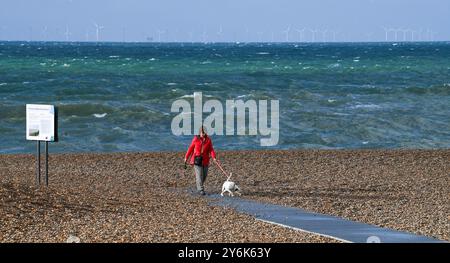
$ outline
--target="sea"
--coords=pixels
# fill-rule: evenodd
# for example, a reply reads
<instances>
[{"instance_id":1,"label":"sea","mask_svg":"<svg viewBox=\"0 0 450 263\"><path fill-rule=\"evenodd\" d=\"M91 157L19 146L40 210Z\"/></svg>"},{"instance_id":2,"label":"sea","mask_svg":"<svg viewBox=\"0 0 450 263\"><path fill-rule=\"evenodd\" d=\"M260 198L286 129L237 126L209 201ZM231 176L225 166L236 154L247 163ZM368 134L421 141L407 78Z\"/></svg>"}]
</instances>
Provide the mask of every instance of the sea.
<instances>
[{"instance_id":1,"label":"sea","mask_svg":"<svg viewBox=\"0 0 450 263\"><path fill-rule=\"evenodd\" d=\"M174 101L184 98L189 100L194 92L202 92L203 99L232 100L279 100L279 143L269 147L259 145L262 135L211 136L216 150L269 149L437 149L450 147L450 42L346 43L74 43L52 42L0 42L0 153L34 153L36 142L26 140L25 104L52 104L58 107L59 142L50 143L50 152L115 152L186 151L193 135L174 135L171 129L172 120L178 114L170 111Z\"/></svg>"}]
</instances>

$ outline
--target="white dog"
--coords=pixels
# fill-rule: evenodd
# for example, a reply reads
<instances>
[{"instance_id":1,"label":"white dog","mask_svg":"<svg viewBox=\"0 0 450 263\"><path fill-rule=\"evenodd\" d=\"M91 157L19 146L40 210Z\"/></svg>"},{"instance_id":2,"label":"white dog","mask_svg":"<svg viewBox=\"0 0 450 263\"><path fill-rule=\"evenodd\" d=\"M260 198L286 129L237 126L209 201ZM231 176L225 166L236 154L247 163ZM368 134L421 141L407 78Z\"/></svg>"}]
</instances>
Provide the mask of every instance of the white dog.
<instances>
[{"instance_id":1,"label":"white dog","mask_svg":"<svg viewBox=\"0 0 450 263\"><path fill-rule=\"evenodd\" d=\"M221 197L222 196L224 196L224 193L227 192L228 192L230 196L234 196L234 193L241 195L241 190L238 186L238 185L231 181L230 180L232 173L230 173L230 175L224 183L222 187Z\"/></svg>"}]
</instances>

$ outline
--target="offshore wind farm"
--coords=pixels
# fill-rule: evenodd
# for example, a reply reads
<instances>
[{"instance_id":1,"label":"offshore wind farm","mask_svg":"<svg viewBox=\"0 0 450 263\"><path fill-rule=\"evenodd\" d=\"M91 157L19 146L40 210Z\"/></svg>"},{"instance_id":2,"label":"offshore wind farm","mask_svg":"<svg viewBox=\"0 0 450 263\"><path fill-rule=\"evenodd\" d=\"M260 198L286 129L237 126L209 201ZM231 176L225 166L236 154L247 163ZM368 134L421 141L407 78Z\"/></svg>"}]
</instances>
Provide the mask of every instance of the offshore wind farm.
<instances>
[{"instance_id":1,"label":"offshore wind farm","mask_svg":"<svg viewBox=\"0 0 450 263\"><path fill-rule=\"evenodd\" d=\"M147 42L162 43L276 43L304 43L327 42L331 43L360 42L429 42L440 41L445 42L450 40L442 37L435 31L429 28L416 28L414 29L402 27L383 26L373 31L367 32L361 32L353 35L353 39L349 38L349 33L343 28L328 28L296 26L295 28L288 24L285 28L280 28L265 32L258 29L238 31L234 30L228 31L221 26L207 30L205 26L200 30L191 29L171 31L162 27L157 27L153 30L145 30L148 32L133 35L125 34L127 27L111 28L109 30L122 32L120 38L112 39L103 36L104 31L108 29L94 22L89 26L77 33L69 31L70 25L66 25L63 31L58 27L43 26L41 33L35 36L33 26L28 26L29 36L18 36L8 31L4 25L0 33L0 40L7 41L23 41L27 42L31 41L44 42L104 42L143 43Z\"/></svg>"}]
</instances>

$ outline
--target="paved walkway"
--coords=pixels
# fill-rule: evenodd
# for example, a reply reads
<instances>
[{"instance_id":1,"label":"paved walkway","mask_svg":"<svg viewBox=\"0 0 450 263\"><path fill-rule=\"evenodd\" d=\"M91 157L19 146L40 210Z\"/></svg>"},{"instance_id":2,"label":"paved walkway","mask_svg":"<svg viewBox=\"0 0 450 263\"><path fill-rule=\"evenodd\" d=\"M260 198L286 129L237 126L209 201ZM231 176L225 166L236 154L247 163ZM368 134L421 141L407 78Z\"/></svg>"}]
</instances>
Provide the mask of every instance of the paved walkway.
<instances>
[{"instance_id":1,"label":"paved walkway","mask_svg":"<svg viewBox=\"0 0 450 263\"><path fill-rule=\"evenodd\" d=\"M222 197L219 195L210 195L209 197L213 199L211 203L216 205L235 208L239 212L251 215L257 219L266 222L310 233L333 238L344 242L365 243L416 243L445 242L432 238L413 234L353 221L333 216L310 212L306 211L302 209L264 203L259 202L236 197Z\"/></svg>"}]
</instances>

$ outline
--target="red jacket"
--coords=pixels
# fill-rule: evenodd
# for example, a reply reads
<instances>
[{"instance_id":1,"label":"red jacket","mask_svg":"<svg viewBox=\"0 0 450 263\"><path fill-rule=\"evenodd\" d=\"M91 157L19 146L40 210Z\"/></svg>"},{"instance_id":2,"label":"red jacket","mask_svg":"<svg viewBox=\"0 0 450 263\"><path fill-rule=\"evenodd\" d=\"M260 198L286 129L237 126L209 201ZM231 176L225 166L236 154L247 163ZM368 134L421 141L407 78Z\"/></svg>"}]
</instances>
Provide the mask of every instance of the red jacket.
<instances>
[{"instance_id":1,"label":"red jacket","mask_svg":"<svg viewBox=\"0 0 450 263\"><path fill-rule=\"evenodd\" d=\"M203 155L202 153L203 159L203 166L205 166L209 165L210 154L215 160L216 156L215 152L213 148L212 140L207 136L202 139L198 136L194 136L194 137L186 153L185 157L189 164L193 165L194 163L194 157L200 155L201 152L202 142L203 139Z\"/></svg>"}]
</instances>

